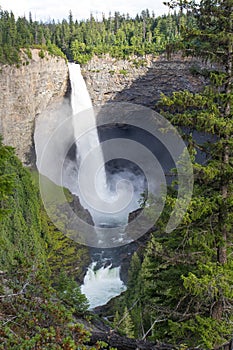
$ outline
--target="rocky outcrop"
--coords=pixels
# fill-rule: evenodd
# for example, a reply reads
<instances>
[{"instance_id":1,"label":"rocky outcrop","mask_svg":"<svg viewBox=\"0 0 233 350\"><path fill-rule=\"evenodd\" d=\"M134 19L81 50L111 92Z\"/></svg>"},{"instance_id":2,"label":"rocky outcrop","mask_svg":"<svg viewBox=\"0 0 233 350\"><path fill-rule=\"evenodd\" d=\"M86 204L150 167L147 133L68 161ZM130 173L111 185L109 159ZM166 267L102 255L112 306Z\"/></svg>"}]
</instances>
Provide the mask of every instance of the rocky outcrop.
<instances>
[{"instance_id":1,"label":"rocky outcrop","mask_svg":"<svg viewBox=\"0 0 233 350\"><path fill-rule=\"evenodd\" d=\"M117 60L106 55L102 58L94 57L87 65L83 66L83 74L86 80L87 86L94 105L102 105L107 102L111 101L118 102L128 102L142 105L153 108L160 97L161 93L169 94L173 91L183 90L187 90L195 92L201 89L205 83L203 78L191 74L192 67L200 66L200 62L194 59L184 59L179 55L175 55L168 60L165 54L155 58L151 55L141 59L133 57L128 60Z\"/></svg>"},{"instance_id":2,"label":"rocky outcrop","mask_svg":"<svg viewBox=\"0 0 233 350\"><path fill-rule=\"evenodd\" d=\"M35 49L31 51L33 57L30 59L22 52L22 64L15 66L1 66L0 69L0 124L0 133L3 135L4 143L15 147L17 154L24 164L30 164L30 154L33 147L33 137L35 120L36 116L45 110L52 102L59 101L65 94L67 90L68 74L68 68L65 59L58 57L52 56L47 53L44 58L39 58L39 50Z\"/></svg>"}]
</instances>

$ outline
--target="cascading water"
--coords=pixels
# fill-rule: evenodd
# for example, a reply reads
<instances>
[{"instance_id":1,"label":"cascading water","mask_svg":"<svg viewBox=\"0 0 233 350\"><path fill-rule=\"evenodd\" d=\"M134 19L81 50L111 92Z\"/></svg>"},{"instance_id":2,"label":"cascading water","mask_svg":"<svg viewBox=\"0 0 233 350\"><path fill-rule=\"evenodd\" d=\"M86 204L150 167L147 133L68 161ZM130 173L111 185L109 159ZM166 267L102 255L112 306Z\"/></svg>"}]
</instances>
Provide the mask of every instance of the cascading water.
<instances>
[{"instance_id":1,"label":"cascading water","mask_svg":"<svg viewBox=\"0 0 233 350\"><path fill-rule=\"evenodd\" d=\"M91 207L82 195L82 189L78 187L77 179L77 175L81 162L86 159L87 154L94 150L95 148L99 150L95 154L95 164L102 166L96 178L96 188L100 197L102 194L106 193L106 174L105 172L103 155L101 149L98 136L94 112L92 106L92 104L79 64L69 63L69 73L71 85L71 94L72 118L73 128L77 152L76 153L76 163L67 161L65 165L64 178L64 185L70 189L72 193L78 195L82 205L91 212L94 222L96 217L95 205ZM89 162L89 172L86 176L92 176L91 162Z\"/></svg>"},{"instance_id":2,"label":"cascading water","mask_svg":"<svg viewBox=\"0 0 233 350\"><path fill-rule=\"evenodd\" d=\"M73 122L74 134L76 142L76 164L68 161L65 166L64 181L64 185L70 189L72 193L78 195L81 203L91 214L96 226L104 220L93 207L88 205L82 197L82 192L76 185L76 179L80 164L84 160L88 153L97 147L101 150L97 131L95 118L90 97L84 80L81 73L80 66L76 64L70 63L69 70L71 85L71 103L73 115ZM87 296L91 308L107 303L111 298L118 295L126 289L120 278L120 267L103 266L96 271L97 262L93 262L89 268L84 279L84 283L81 288L82 292ZM106 173L103 165L99 172L96 181L96 186L99 193L106 200L108 196L114 201L114 196L107 188ZM104 165L102 152L98 152L97 164ZM83 112L82 118L77 118Z\"/></svg>"},{"instance_id":3,"label":"cascading water","mask_svg":"<svg viewBox=\"0 0 233 350\"><path fill-rule=\"evenodd\" d=\"M73 122L74 134L78 151L79 157L82 157L84 159L88 152L94 148L99 146L99 139L97 131L95 117L94 112L92 107L92 103L87 89L86 84L83 78L79 64L69 63L69 71L71 86L71 103L73 115ZM99 164L103 164L103 156L101 152L99 152ZM105 171L103 171L101 175L102 177L102 181L106 183ZM84 116L78 119L78 114L82 112L86 112Z\"/></svg>"},{"instance_id":4,"label":"cascading water","mask_svg":"<svg viewBox=\"0 0 233 350\"><path fill-rule=\"evenodd\" d=\"M128 214L138 208L141 195L144 191L145 184L144 179L141 175L136 174L134 170L121 169L113 173L106 174L104 163L104 158L100 144L96 125L96 121L90 97L84 80L81 73L79 64L69 63L69 70L71 85L71 102L73 115L72 119L77 152L76 153L76 163L67 159L64 169L63 185L68 188L74 194L78 196L83 207L87 209L91 214L96 228L96 232L98 237L98 227L121 227L120 231L124 230L124 225L128 224ZM85 183L83 187L77 182L78 174L80 174L80 164L88 159L88 157L93 151L93 157L88 162L88 171L85 172ZM119 192L122 195L121 199L126 199L127 205L114 211L114 204L120 203L119 196ZM95 176L95 184L93 192L90 189L90 184L94 178ZM129 184L134 187L132 198L130 198L131 194L131 189Z\"/></svg>"},{"instance_id":5,"label":"cascading water","mask_svg":"<svg viewBox=\"0 0 233 350\"><path fill-rule=\"evenodd\" d=\"M100 306L105 304L112 298L118 295L122 292L126 290L126 288L120 278L120 267L112 268L111 264L106 267L102 266L100 269L96 270L95 269L97 262L93 262L89 268L84 279L84 283L81 288L82 293L86 295L90 303L90 308L95 308L96 306Z\"/></svg>"}]
</instances>

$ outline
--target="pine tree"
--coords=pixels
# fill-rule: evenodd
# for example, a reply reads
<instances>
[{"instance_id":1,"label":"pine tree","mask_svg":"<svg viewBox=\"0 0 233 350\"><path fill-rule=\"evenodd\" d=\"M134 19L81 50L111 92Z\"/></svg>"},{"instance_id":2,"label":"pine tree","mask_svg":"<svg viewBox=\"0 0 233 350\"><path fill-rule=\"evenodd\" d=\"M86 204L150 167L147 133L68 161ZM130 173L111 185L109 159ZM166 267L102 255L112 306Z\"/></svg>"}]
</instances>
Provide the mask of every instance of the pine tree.
<instances>
[{"instance_id":1,"label":"pine tree","mask_svg":"<svg viewBox=\"0 0 233 350\"><path fill-rule=\"evenodd\" d=\"M48 23L33 21L31 12L29 15L29 20L24 16L19 18L15 21L14 13L0 10L0 63L20 64L20 57L19 52L21 48L28 48L34 45L45 48L44 46L57 45L67 57L68 59L84 63L91 59L93 54L100 55L107 53L117 58L127 58L133 54L140 56L157 53L161 51L165 51L166 44L177 39L175 34L179 32L178 28L180 24L175 15L164 16L157 18L147 10L142 11L141 15L133 18L128 15L122 15L117 11L112 18L111 14L107 20L103 15L102 21L95 20L92 14L89 19L79 21L75 20L71 11L69 13L68 20L63 19L61 23L57 23L53 20ZM84 45L84 50L80 54L78 60L74 57L72 48L77 41L79 45ZM58 50L54 49L52 54L58 54Z\"/></svg>"},{"instance_id":2,"label":"pine tree","mask_svg":"<svg viewBox=\"0 0 233 350\"><path fill-rule=\"evenodd\" d=\"M118 309L115 313L114 319L113 322L113 326L116 331L119 329L120 321L120 315Z\"/></svg>"},{"instance_id":3,"label":"pine tree","mask_svg":"<svg viewBox=\"0 0 233 350\"><path fill-rule=\"evenodd\" d=\"M143 310L144 306L141 300L141 296L143 295L143 286L142 284L143 278L141 278L141 259L136 251L132 257L129 271L128 276L127 290L124 296L126 304L130 312L134 327L134 333L135 337L140 338L144 336L143 319L143 314L144 314ZM142 256L142 251L141 254Z\"/></svg>"},{"instance_id":4,"label":"pine tree","mask_svg":"<svg viewBox=\"0 0 233 350\"><path fill-rule=\"evenodd\" d=\"M89 304L85 295L81 293L80 287L74 279L73 277L69 277L64 271L61 271L56 282L56 284L55 288L57 289L58 293L60 299L64 301L67 306L70 306L74 308L75 312L79 314L83 314L88 308Z\"/></svg>"},{"instance_id":5,"label":"pine tree","mask_svg":"<svg viewBox=\"0 0 233 350\"><path fill-rule=\"evenodd\" d=\"M185 54L200 58L208 63L207 73L209 84L202 93L194 94L187 91L173 93L171 97L163 96L161 106L166 107L166 112L161 111L174 125L186 127L186 135L188 146L194 160L194 168L195 184L193 198L181 225L169 235L164 233L167 219L175 199L172 195L176 189L171 189L167 201L166 209L158 225L158 229L148 246L142 269L141 275L144 280L144 300L147 306L148 320L152 317L153 333L155 338L176 343L185 343L207 349L211 349L231 339L233 328L233 262L232 235L233 217L232 213L233 197L233 143L232 139L233 131L232 113L233 91L232 79L233 41L233 0L202 0L199 5L187 0L177 2L173 1L171 6L179 5L182 12L191 11L195 21L195 27L184 29L179 47ZM209 143L198 142L198 138L192 136L193 131L208 134ZM203 164L198 164L195 155L199 149L205 157Z\"/></svg>"},{"instance_id":6,"label":"pine tree","mask_svg":"<svg viewBox=\"0 0 233 350\"><path fill-rule=\"evenodd\" d=\"M120 325L120 329L125 333L127 337L132 338L134 338L134 326L132 321L131 316L127 307L125 306L123 315L121 324Z\"/></svg>"},{"instance_id":7,"label":"pine tree","mask_svg":"<svg viewBox=\"0 0 233 350\"><path fill-rule=\"evenodd\" d=\"M2 142L2 138L0 134L0 222L3 216L11 209L7 206L7 200L9 197L13 192L14 187L15 183L15 174L9 173L8 168L10 159L13 154L13 150L12 148L3 146Z\"/></svg>"}]
</instances>

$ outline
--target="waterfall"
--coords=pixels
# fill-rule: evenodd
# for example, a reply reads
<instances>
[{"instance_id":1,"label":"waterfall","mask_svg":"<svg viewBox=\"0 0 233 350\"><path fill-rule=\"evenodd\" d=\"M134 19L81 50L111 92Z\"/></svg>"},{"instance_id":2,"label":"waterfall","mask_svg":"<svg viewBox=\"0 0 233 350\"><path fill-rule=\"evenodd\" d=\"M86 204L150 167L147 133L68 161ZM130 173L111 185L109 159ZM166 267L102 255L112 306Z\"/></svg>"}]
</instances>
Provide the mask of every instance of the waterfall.
<instances>
[{"instance_id":1,"label":"waterfall","mask_svg":"<svg viewBox=\"0 0 233 350\"><path fill-rule=\"evenodd\" d=\"M83 110L92 108L92 104L86 85L81 72L80 65L78 64L72 63L68 64L69 68L69 72L71 87L71 103L73 114L74 115L78 114L78 113L83 111ZM95 125L95 121L92 121L94 125ZM74 131L77 131L76 127Z\"/></svg>"},{"instance_id":2,"label":"waterfall","mask_svg":"<svg viewBox=\"0 0 233 350\"><path fill-rule=\"evenodd\" d=\"M99 243L101 244L106 237L103 237L101 228L106 227L119 227L119 237L114 236L115 241L122 241L125 231L125 227L128 223L128 214L139 208L139 201L144 190L144 178L129 169L121 169L114 173L106 173L103 154L97 131L96 120L90 97L79 65L73 63L69 63L69 72L71 84L71 103L73 116L72 117L76 148L76 165L77 169L74 171L74 164L68 162L65 167L64 186L68 188L74 194L78 196L83 207L89 211L93 219L95 225ZM78 175L82 180L77 182ZM79 171L85 168L85 170Z\"/></svg>"},{"instance_id":3,"label":"waterfall","mask_svg":"<svg viewBox=\"0 0 233 350\"><path fill-rule=\"evenodd\" d=\"M91 100L84 80L81 72L80 65L72 63L69 63L69 71L71 86L71 102L73 117L73 122L74 134L77 145L78 152L80 157L84 159L87 153L95 147L99 147L99 140L96 126L96 122ZM99 161L103 165L103 157L101 152Z\"/></svg>"},{"instance_id":4,"label":"waterfall","mask_svg":"<svg viewBox=\"0 0 233 350\"><path fill-rule=\"evenodd\" d=\"M128 222L128 214L139 207L139 200L145 189L145 179L141 172L131 164L123 162L115 156L105 167L103 154L97 131L96 121L90 97L84 80L81 73L80 65L69 63L69 71L71 87L71 100L72 114L70 110L70 106L66 101L42 115L37 119L35 135L34 134L38 171L43 175L40 179L43 197L51 217L61 230L59 216L53 213L54 198L51 194L55 193L55 202L57 198L57 187L52 187L52 192L47 178L60 188L66 187L74 194L78 196L82 206L88 210L92 217L95 225L91 242L96 241L96 247L111 247L131 242L132 238L125 235L125 226ZM113 297L120 294L126 288L120 278L120 267L106 267L106 261L101 257L92 256L93 261L98 261L89 267L81 290L86 294L92 307L104 304ZM84 185L78 181L81 172L84 176ZM117 263L109 252L108 260ZM88 168L83 170L82 164L88 162ZM94 153L91 159L87 162L90 153ZM61 198L63 202L64 193L62 192ZM57 200L60 201L60 192ZM96 179L94 184L93 177Z\"/></svg>"},{"instance_id":5,"label":"waterfall","mask_svg":"<svg viewBox=\"0 0 233 350\"><path fill-rule=\"evenodd\" d=\"M74 164L71 162L66 164L64 184L70 189L72 193L78 195L81 203L91 214L96 226L106 220L107 214L98 212L98 203L102 199L109 203L109 199L114 201L115 197L107 187L106 174L104 166L104 161L96 126L96 122L91 100L79 65L73 63L69 63L69 73L71 85L71 96L72 118L76 148L76 162L77 169L73 171ZM107 267L103 266L96 271L97 262L93 262L88 268L81 290L87 297L90 303L90 308L106 304L112 298L118 295L126 289L120 278L120 267L112 268L110 264ZM88 166L88 171L85 175L87 178L87 184L91 183L91 177L88 181L88 176L93 177L93 173L97 174L95 186L96 190L89 194L93 197L88 197L94 205L89 204L82 195L82 188L76 188L78 171L83 162L87 159L90 152L96 149L98 149ZM96 173L96 169L102 165L101 171ZM86 185L84 190L91 192ZM98 228L95 229L98 237ZM110 214L110 220L113 220Z\"/></svg>"},{"instance_id":6,"label":"waterfall","mask_svg":"<svg viewBox=\"0 0 233 350\"><path fill-rule=\"evenodd\" d=\"M124 233L124 227L128 222L128 213L138 208L138 201L143 190L143 186L137 186L140 182L140 178L133 173L123 170L116 174L108 174L109 189L107 185L107 178L102 150L99 140L96 124L95 114L94 113L91 101L79 64L69 63L69 71L71 86L71 94L72 118L76 148L76 163L67 161L65 167L64 180L63 184L74 194L78 196L83 207L89 211L96 227L96 232L100 242L103 240L100 227L119 227L119 239L122 239L122 233ZM130 203L131 193L130 182L135 184L136 190L132 201ZM87 166L81 173L80 168L84 162ZM80 179L80 173L83 182L77 181L78 175ZM124 206L122 203L128 203ZM118 193L115 189L118 188Z\"/></svg>"},{"instance_id":7,"label":"waterfall","mask_svg":"<svg viewBox=\"0 0 233 350\"><path fill-rule=\"evenodd\" d=\"M93 262L90 267L89 267L84 279L84 283L81 287L81 291L85 294L90 304L90 309L106 304L110 299L120 294L127 289L126 288L120 278L120 267L112 268L111 264L106 267L102 266L100 269L96 270L95 269L97 262Z\"/></svg>"},{"instance_id":8,"label":"waterfall","mask_svg":"<svg viewBox=\"0 0 233 350\"><path fill-rule=\"evenodd\" d=\"M98 135L95 116L90 97L83 77L81 72L80 65L73 63L69 63L69 73L71 85L71 97L72 119L76 148L76 164L73 162L66 161L63 185L71 190L72 193L78 196L83 207L89 210L93 218L95 225L98 226L102 214L101 210L106 203L108 199L109 194L107 190L106 172L105 171L103 155ZM76 181L81 172L79 167L84 164L86 167L81 174L85 175L81 177L83 181Z\"/></svg>"},{"instance_id":9,"label":"waterfall","mask_svg":"<svg viewBox=\"0 0 233 350\"><path fill-rule=\"evenodd\" d=\"M86 84L83 77L81 72L80 65L73 63L69 63L69 73L71 85L71 104L73 116L72 120L78 155L77 159L79 163L84 160L87 154L95 148L97 147L100 152L96 153L98 156L96 163L103 166L101 174L102 186L105 187L106 185L106 176L104 168L104 164L103 155L101 151L98 134L96 126L96 121L92 105L92 102L87 89Z\"/></svg>"}]
</instances>

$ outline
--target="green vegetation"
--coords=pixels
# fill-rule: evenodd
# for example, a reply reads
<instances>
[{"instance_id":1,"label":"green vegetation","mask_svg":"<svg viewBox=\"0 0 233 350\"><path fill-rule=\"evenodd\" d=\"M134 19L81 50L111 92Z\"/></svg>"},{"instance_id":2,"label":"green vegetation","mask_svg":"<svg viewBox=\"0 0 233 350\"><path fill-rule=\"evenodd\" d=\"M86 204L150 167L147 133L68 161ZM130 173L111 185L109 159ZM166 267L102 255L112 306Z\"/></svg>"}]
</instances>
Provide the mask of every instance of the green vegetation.
<instances>
[{"instance_id":1,"label":"green vegetation","mask_svg":"<svg viewBox=\"0 0 233 350\"><path fill-rule=\"evenodd\" d=\"M119 74L121 74L125 76L127 76L128 72L128 71L124 69L120 69L122 70L119 70Z\"/></svg>"},{"instance_id":2,"label":"green vegetation","mask_svg":"<svg viewBox=\"0 0 233 350\"><path fill-rule=\"evenodd\" d=\"M209 82L202 91L195 94L188 91L175 92L170 96L162 96L158 106L165 117L178 127L186 127L186 140L193 162L195 182L193 197L181 224L171 233L166 233L165 228L177 198L177 182L168 189L165 208L145 249L135 253L132 258L127 291L114 302L111 312L114 317L113 328L128 336L173 344L181 349L192 347L203 349L213 349L230 340L233 333L233 214L233 143L232 139L233 91L232 79L233 49L233 9L232 0L202 0L198 6L194 1L170 1L169 7L180 7L180 13L157 18L147 10L134 18L118 14L97 20L92 16L86 21L74 21L71 12L68 19L58 23L53 22L46 24L22 18L15 19L13 14L5 11L0 11L0 62L20 65L19 51L22 47L26 56L31 59L30 47L37 47L39 56L44 59L46 50L53 55L60 55L81 63L86 63L94 54L99 55L106 53L118 58L125 58L134 55L142 56L148 53L157 54L166 50L170 54L175 50L182 50L185 56L198 57L211 64L208 69L202 70L193 67L192 74L201 75ZM76 320L75 316L84 315L88 306L86 298L81 294L75 275L82 277L83 266L88 266L88 251L63 235L50 221L41 203L36 182L16 157L12 148L3 146L0 141L0 299L1 326L0 335L0 349L85 349L85 343L90 336ZM211 141L203 143L193 137L196 131L207 134ZM202 165L196 162L197 155L201 151L206 158ZM131 62L136 67L143 66L145 61L142 57ZM95 348L108 347L100 341ZM123 69L120 74L128 74ZM109 74L116 73L110 69Z\"/></svg>"},{"instance_id":3,"label":"green vegetation","mask_svg":"<svg viewBox=\"0 0 233 350\"><path fill-rule=\"evenodd\" d=\"M127 307L125 305L124 311L122 315L122 317L120 317L118 310L116 311L113 323L114 327L114 329L120 332L125 335L129 338L134 338L134 326L131 318L130 313Z\"/></svg>"},{"instance_id":4,"label":"green vegetation","mask_svg":"<svg viewBox=\"0 0 233 350\"><path fill-rule=\"evenodd\" d=\"M21 63L20 50L24 48L24 51L27 55L30 60L32 57L30 50L30 48L36 48L40 49L39 55L42 59L45 55L44 51L48 51L52 55L60 56L64 58L66 57L64 53L53 43L51 43L49 31L48 29L43 29L44 25L38 22L37 21L33 22L30 15L28 20L24 17L20 17L16 20L14 15L12 12L4 11L0 9L0 63L5 64L15 64L19 65Z\"/></svg>"},{"instance_id":5,"label":"green vegetation","mask_svg":"<svg viewBox=\"0 0 233 350\"><path fill-rule=\"evenodd\" d=\"M181 14L176 14L159 17L155 17L154 13L150 14L148 10L142 11L142 13L134 18L116 12L107 18L103 16L101 20L97 20L91 15L89 19L80 21L74 20L71 11L68 20L64 19L60 24L53 21L49 23L44 23L32 20L31 14L29 14L29 20L24 17L20 17L16 20L14 14L11 12L0 10L0 63L15 64L20 64L20 49L25 48L28 54L29 48L35 47L40 49L39 55L43 58L45 49L52 55L61 56L82 64L86 63L95 55L100 55L108 53L112 56L118 58L127 58L132 55L143 56L146 54L158 54L165 51L168 44L171 46L176 42L180 35L181 26L187 21L192 22L192 19Z\"/></svg>"},{"instance_id":6,"label":"green vegetation","mask_svg":"<svg viewBox=\"0 0 233 350\"><path fill-rule=\"evenodd\" d=\"M42 239L46 234L41 226L40 213L40 205L38 199L38 194L32 186L32 180L29 172L23 168L19 160L15 157L13 149L9 147L4 147L0 144L1 157L0 160L0 175L2 192L1 205L1 212L4 213L0 222L1 242L0 269L4 271L5 269L10 270L15 266L22 264L28 267L33 265L34 261L40 265L45 265L45 260L44 247L45 243Z\"/></svg>"},{"instance_id":7,"label":"green vegetation","mask_svg":"<svg viewBox=\"0 0 233 350\"><path fill-rule=\"evenodd\" d=\"M40 50L38 56L39 54L39 57L43 59L45 57L45 53L43 49Z\"/></svg>"},{"instance_id":8,"label":"green vegetation","mask_svg":"<svg viewBox=\"0 0 233 350\"><path fill-rule=\"evenodd\" d=\"M33 349L86 349L85 343L89 338L90 334L84 329L83 325L76 322L73 316L74 310L65 303L58 299L58 295L54 289L49 286L49 282L41 272L35 268L29 271L21 267L21 271L15 271L15 273L6 273L2 276L0 297L1 297L0 309L1 313L0 332L0 349L24 350Z\"/></svg>"},{"instance_id":9,"label":"green vegetation","mask_svg":"<svg viewBox=\"0 0 233 350\"><path fill-rule=\"evenodd\" d=\"M154 14L151 15L147 9L133 19L116 11L112 17L111 13L107 19L103 16L102 20L97 20L91 15L89 20L78 22L73 21L72 12L67 23L64 19L61 24L56 26L56 31L60 34L56 37L61 39L62 33L66 33L67 38L70 38L71 43L69 47L63 47L64 51L68 57L80 63L85 63L94 55L100 55L108 52L112 57L121 58L127 58L133 55L142 56L146 54L156 54L166 51L166 44L175 42L178 38L181 24L184 20L183 16L175 14L156 18ZM62 47L61 43L56 40L56 44L60 47Z\"/></svg>"},{"instance_id":10,"label":"green vegetation","mask_svg":"<svg viewBox=\"0 0 233 350\"><path fill-rule=\"evenodd\" d=\"M233 112L232 102L233 90L232 80L233 46L233 5L231 0L202 0L199 6L187 1L178 1L182 11L193 14L197 27L184 27L178 47L186 54L214 63L215 67L203 72L209 78L209 85L200 93L194 94L187 91L175 92L169 97L163 95L159 105L162 114L176 126L185 126L189 132L184 136L193 159L195 182L193 197L187 212L180 226L168 235L165 230L168 219L176 200L177 186L171 187L168 192L165 210L156 225L158 229L152 235L143 257L133 256L129 278L128 290L125 294L124 300L120 299L121 311L124 304L130 309L136 337L145 337L170 343L184 347L197 347L203 349L213 349L230 340L233 332L233 256L232 237L233 218L232 214L233 192L233 144L232 140L233 128L232 120ZM198 142L193 135L194 130L208 134L212 142ZM201 150L207 159L201 164L196 163L196 153ZM170 5L177 5L175 0Z\"/></svg>"},{"instance_id":11,"label":"green vegetation","mask_svg":"<svg viewBox=\"0 0 233 350\"><path fill-rule=\"evenodd\" d=\"M133 62L133 66L136 68L142 67L146 65L146 60L144 59L134 59Z\"/></svg>"},{"instance_id":12,"label":"green vegetation","mask_svg":"<svg viewBox=\"0 0 233 350\"><path fill-rule=\"evenodd\" d=\"M75 312L79 313L77 314L83 313L88 310L88 306L89 306L86 298L85 295L84 295L80 293L80 289L77 285L76 281L72 278L68 277L66 272L63 271L62 270L56 279L55 277L56 289L61 300L65 302L67 306L68 305L69 305L73 307Z\"/></svg>"},{"instance_id":13,"label":"green vegetation","mask_svg":"<svg viewBox=\"0 0 233 350\"><path fill-rule=\"evenodd\" d=\"M0 241L0 311L1 315L0 326L0 349L13 349L17 350L39 348L59 349L86 348L83 344L90 335L84 330L82 325L76 323L73 314L82 315L86 312L88 305L86 298L81 294L79 286L72 275L80 273L76 270L72 271L71 267L74 263L82 269L82 255L88 256L88 250L65 238L50 222L42 206L37 187L29 171L23 167L21 163L15 155L13 148L3 146L0 140L0 230L1 234ZM71 252L76 254L71 257ZM64 242L64 247L60 246ZM83 263L87 263L85 258Z\"/></svg>"}]
</instances>

